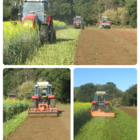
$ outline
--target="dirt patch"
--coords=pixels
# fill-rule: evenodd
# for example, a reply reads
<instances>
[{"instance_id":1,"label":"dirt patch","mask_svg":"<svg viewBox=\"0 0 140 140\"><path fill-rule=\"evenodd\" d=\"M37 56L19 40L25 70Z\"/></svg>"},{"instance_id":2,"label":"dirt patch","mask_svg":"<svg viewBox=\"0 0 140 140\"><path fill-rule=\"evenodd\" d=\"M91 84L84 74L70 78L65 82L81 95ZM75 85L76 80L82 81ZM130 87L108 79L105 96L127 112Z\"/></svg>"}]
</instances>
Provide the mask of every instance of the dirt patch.
<instances>
[{"instance_id":1,"label":"dirt patch","mask_svg":"<svg viewBox=\"0 0 140 140\"><path fill-rule=\"evenodd\" d=\"M57 117L53 115L33 115L29 117L13 132L8 136L10 137L3 139L6 140L40 140L38 139L47 140L70 140L70 108L62 108L60 109L59 110L59 116Z\"/></svg>"},{"instance_id":2,"label":"dirt patch","mask_svg":"<svg viewBox=\"0 0 140 140\"><path fill-rule=\"evenodd\" d=\"M79 36L75 52L74 63L76 65L135 65L137 62L137 30L133 29L131 30L123 29L117 30L113 29L109 30L89 29L84 29L86 30L82 30L80 35Z\"/></svg>"},{"instance_id":3,"label":"dirt patch","mask_svg":"<svg viewBox=\"0 0 140 140\"><path fill-rule=\"evenodd\" d=\"M136 119L137 119L137 107L118 107L121 109Z\"/></svg>"}]
</instances>

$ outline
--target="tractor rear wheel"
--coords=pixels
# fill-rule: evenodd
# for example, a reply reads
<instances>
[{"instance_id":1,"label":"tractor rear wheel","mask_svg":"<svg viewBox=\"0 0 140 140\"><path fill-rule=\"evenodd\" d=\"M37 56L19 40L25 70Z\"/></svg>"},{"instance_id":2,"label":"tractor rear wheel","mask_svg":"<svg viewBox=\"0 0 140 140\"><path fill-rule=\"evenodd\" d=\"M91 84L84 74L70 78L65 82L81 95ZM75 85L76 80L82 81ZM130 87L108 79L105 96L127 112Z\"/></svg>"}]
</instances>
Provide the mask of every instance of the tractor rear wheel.
<instances>
[{"instance_id":1,"label":"tractor rear wheel","mask_svg":"<svg viewBox=\"0 0 140 140\"><path fill-rule=\"evenodd\" d=\"M47 43L48 41L48 25L44 25L42 24L40 28L40 38L41 44Z\"/></svg>"},{"instance_id":2,"label":"tractor rear wheel","mask_svg":"<svg viewBox=\"0 0 140 140\"><path fill-rule=\"evenodd\" d=\"M93 103L91 108L93 112L94 111L96 110L96 105L94 104Z\"/></svg>"},{"instance_id":3,"label":"tractor rear wheel","mask_svg":"<svg viewBox=\"0 0 140 140\"><path fill-rule=\"evenodd\" d=\"M36 99L32 99L32 108L38 108L38 100Z\"/></svg>"},{"instance_id":4,"label":"tractor rear wheel","mask_svg":"<svg viewBox=\"0 0 140 140\"><path fill-rule=\"evenodd\" d=\"M51 108L55 108L55 99L53 98L54 99L50 99L50 104Z\"/></svg>"},{"instance_id":5,"label":"tractor rear wheel","mask_svg":"<svg viewBox=\"0 0 140 140\"><path fill-rule=\"evenodd\" d=\"M56 40L56 31L57 30L53 29L53 40Z\"/></svg>"},{"instance_id":6,"label":"tractor rear wheel","mask_svg":"<svg viewBox=\"0 0 140 140\"><path fill-rule=\"evenodd\" d=\"M107 104L105 106L105 112L110 112L110 106L111 105Z\"/></svg>"},{"instance_id":7,"label":"tractor rear wheel","mask_svg":"<svg viewBox=\"0 0 140 140\"><path fill-rule=\"evenodd\" d=\"M52 18L50 22L49 33L49 41L53 41L53 23Z\"/></svg>"}]
</instances>

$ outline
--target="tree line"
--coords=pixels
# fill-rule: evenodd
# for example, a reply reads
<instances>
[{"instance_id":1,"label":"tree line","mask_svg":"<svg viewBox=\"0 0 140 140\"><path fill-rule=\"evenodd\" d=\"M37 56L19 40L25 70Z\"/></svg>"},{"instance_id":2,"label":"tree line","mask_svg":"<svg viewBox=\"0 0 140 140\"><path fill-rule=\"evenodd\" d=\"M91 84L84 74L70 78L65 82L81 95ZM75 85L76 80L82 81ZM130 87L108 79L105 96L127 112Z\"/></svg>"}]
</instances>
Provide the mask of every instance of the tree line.
<instances>
[{"instance_id":1,"label":"tree line","mask_svg":"<svg viewBox=\"0 0 140 140\"><path fill-rule=\"evenodd\" d=\"M106 91L108 93L109 99L112 103L114 106L115 102L120 102L121 105L128 106L137 106L137 85L138 84L134 85L128 89L124 92L118 89L115 84L111 82L108 82L104 85L97 84L95 85L92 83L88 83L84 85L82 85L79 87L74 87L74 99L75 101L84 102L90 102L94 100L94 95L96 91Z\"/></svg>"},{"instance_id":2,"label":"tree line","mask_svg":"<svg viewBox=\"0 0 140 140\"><path fill-rule=\"evenodd\" d=\"M49 13L52 15L54 19L63 21L67 23L68 24L72 24L73 22L73 17L78 16L82 16L86 25L90 24L93 25L97 25L101 16L108 16L111 18L112 24L117 25L130 25L135 28L136 26L137 28L137 0L49 0L53 2L53 4L52 9L49 9ZM3 3L3 21L8 20L10 19L15 20L17 19L18 7L18 5L15 9L12 5L13 0L4 0ZM19 2L19 0L15 0L13 1L17 1L18 4Z\"/></svg>"},{"instance_id":3,"label":"tree line","mask_svg":"<svg viewBox=\"0 0 140 140\"><path fill-rule=\"evenodd\" d=\"M32 92L32 88L40 81L48 81L55 89L53 93L55 96L57 101L64 102L66 102L64 103L70 102L70 71L69 69L65 69L47 68L46 69L40 68L32 69L34 68L23 69L17 68L11 69L4 69L3 72L3 95L5 99L8 93L13 93L17 94L18 98L21 99L25 98L27 99L31 99L31 97L34 93Z\"/></svg>"}]
</instances>

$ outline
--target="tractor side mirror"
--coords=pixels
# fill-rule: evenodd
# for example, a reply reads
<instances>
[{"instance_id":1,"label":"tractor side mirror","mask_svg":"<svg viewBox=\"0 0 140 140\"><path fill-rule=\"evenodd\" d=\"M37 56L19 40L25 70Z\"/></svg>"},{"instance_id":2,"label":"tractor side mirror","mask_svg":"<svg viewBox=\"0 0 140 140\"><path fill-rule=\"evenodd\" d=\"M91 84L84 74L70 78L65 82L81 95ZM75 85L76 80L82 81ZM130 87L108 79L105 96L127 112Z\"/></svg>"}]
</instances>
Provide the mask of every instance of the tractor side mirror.
<instances>
[{"instance_id":1,"label":"tractor side mirror","mask_svg":"<svg viewBox=\"0 0 140 140\"><path fill-rule=\"evenodd\" d=\"M48 8L52 8L52 2L48 2Z\"/></svg>"},{"instance_id":2,"label":"tractor side mirror","mask_svg":"<svg viewBox=\"0 0 140 140\"><path fill-rule=\"evenodd\" d=\"M35 90L35 88L32 88L32 92L36 91Z\"/></svg>"},{"instance_id":3,"label":"tractor side mirror","mask_svg":"<svg viewBox=\"0 0 140 140\"><path fill-rule=\"evenodd\" d=\"M15 0L13 3L13 7L17 7L17 4Z\"/></svg>"}]
</instances>

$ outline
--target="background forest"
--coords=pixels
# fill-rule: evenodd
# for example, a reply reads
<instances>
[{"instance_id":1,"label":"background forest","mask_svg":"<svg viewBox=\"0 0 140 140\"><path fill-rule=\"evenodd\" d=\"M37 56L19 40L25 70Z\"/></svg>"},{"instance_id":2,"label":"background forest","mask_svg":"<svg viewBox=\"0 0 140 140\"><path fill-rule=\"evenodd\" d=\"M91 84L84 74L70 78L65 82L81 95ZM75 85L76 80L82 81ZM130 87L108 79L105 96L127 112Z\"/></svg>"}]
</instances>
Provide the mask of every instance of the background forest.
<instances>
[{"instance_id":1,"label":"background forest","mask_svg":"<svg viewBox=\"0 0 140 140\"><path fill-rule=\"evenodd\" d=\"M53 93L55 96L57 101L59 101L62 103L69 103L70 101L70 70L68 69L51 69L53 68L47 69L38 69L40 68L34 69L23 69L18 68L20 69L4 69L3 74L3 97L6 98L7 94L12 93L17 94L19 99L25 99L23 98L30 99L31 99L31 97L34 93L32 92L32 88L40 81L49 81L50 85L51 83L55 89Z\"/></svg>"},{"instance_id":2,"label":"background forest","mask_svg":"<svg viewBox=\"0 0 140 140\"><path fill-rule=\"evenodd\" d=\"M134 28L137 27L137 0L49 0L53 2L53 5L52 9L50 9L49 13L52 15L55 20L58 20L66 22L69 25L73 23L73 17L77 15L80 16L82 16L84 20L86 25L94 25L98 24L99 19L102 15L110 17L113 25L129 25ZM9 20L17 20L18 9L18 5L15 9L12 5L13 1L17 1L18 4L19 2L19 0L4 0L3 3L3 19L4 21Z\"/></svg>"},{"instance_id":3,"label":"background forest","mask_svg":"<svg viewBox=\"0 0 140 140\"><path fill-rule=\"evenodd\" d=\"M124 92L118 89L115 84L111 82L108 82L104 85L97 84L95 85L92 83L88 83L84 85L82 85L79 87L74 87L74 99L75 101L84 102L89 102L93 101L94 98L93 98L96 91L107 91L109 96L109 100L111 101L114 106L115 102L120 102L121 105L128 106L137 106L137 84L132 86L128 89L125 91Z\"/></svg>"}]
</instances>

